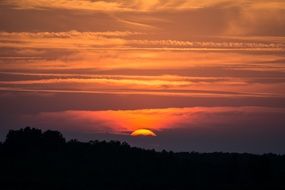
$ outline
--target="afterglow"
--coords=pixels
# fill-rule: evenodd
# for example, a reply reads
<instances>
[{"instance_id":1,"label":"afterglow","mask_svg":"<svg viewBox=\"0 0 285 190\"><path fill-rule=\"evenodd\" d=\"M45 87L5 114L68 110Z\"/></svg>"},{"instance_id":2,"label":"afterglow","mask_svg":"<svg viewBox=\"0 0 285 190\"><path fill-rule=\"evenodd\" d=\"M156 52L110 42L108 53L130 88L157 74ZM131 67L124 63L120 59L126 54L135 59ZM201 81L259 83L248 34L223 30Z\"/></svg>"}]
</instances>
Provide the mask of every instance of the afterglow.
<instances>
[{"instance_id":1,"label":"afterglow","mask_svg":"<svg viewBox=\"0 0 285 190\"><path fill-rule=\"evenodd\" d=\"M161 147L173 150L233 151L266 152L285 152L281 144L285 144L285 120L285 0L119 0L0 0L0 135L11 129L27 126L61 131L68 137L90 140L102 137L100 140L143 141L143 147Z\"/></svg>"}]
</instances>

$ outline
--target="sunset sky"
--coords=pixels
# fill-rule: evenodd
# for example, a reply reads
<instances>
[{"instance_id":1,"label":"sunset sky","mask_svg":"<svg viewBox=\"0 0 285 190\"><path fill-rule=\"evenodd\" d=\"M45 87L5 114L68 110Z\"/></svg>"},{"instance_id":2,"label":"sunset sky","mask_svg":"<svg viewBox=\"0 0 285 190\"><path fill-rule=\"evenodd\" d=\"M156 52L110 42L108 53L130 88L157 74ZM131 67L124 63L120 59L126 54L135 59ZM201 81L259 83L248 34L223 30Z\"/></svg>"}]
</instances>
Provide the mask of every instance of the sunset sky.
<instances>
[{"instance_id":1,"label":"sunset sky","mask_svg":"<svg viewBox=\"0 0 285 190\"><path fill-rule=\"evenodd\" d=\"M30 126L43 129L60 130L68 139L75 138L84 141L95 139L128 141L131 145L160 150L213 152L214 151L262 153L285 153L285 0L92 0L0 0L0 138L2 142L8 130ZM143 137L130 135L137 129L147 129L153 132L156 136Z\"/></svg>"}]
</instances>

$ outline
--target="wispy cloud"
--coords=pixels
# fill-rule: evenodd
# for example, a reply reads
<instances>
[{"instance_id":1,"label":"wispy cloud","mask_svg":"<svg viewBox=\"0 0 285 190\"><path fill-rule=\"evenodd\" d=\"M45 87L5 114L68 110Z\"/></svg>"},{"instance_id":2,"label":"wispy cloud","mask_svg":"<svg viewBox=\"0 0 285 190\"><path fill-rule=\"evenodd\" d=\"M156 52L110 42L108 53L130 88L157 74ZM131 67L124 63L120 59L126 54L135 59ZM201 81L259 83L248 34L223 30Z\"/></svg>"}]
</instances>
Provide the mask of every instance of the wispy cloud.
<instances>
[{"instance_id":1,"label":"wispy cloud","mask_svg":"<svg viewBox=\"0 0 285 190\"><path fill-rule=\"evenodd\" d=\"M156 32L155 39L151 40L166 39L177 40L182 39L187 40L189 37L213 35L228 36L236 35L249 36L285 36L284 25L285 6L284 1L280 0L267 1L263 0L256 1L252 0L243 0L239 1L227 0L203 0L199 1L175 0L167 0L163 1L157 0L133 0L129 1L117 0L108 1L100 0L36 0L2 0L0 8L0 30L5 31L66 31L70 30L89 31L119 31L123 30L144 31ZM19 25L18 22L27 23L32 21L35 24L29 25ZM52 22L55 18L58 22Z\"/></svg>"},{"instance_id":2,"label":"wispy cloud","mask_svg":"<svg viewBox=\"0 0 285 190\"><path fill-rule=\"evenodd\" d=\"M283 37L278 38L274 37L272 40L270 37L265 40L260 40L263 38L258 38L256 42L250 41L246 38L238 38L234 39L224 38L224 39L220 37L216 39L214 38L210 38L205 41L199 41L195 40L191 41L183 40L152 40L144 39L147 34L136 32L123 31L105 32L86 32L71 31L67 32L23 32L19 33L13 32L10 33L6 32L0 32L0 47L21 48L60 48L81 49L112 48L130 49L133 48L160 48L161 50L168 48L186 50L204 49L206 50L210 49L215 50L258 50L285 50L285 45Z\"/></svg>"},{"instance_id":3,"label":"wispy cloud","mask_svg":"<svg viewBox=\"0 0 285 190\"><path fill-rule=\"evenodd\" d=\"M242 0L238 2L231 0L216 0L212 1L208 0L191 1L185 0L166 0L162 1L158 0L129 0L131 1L117 0L110 1L104 0L3 0L1 4L10 4L22 9L42 9L47 8L70 9L81 9L85 10L108 11L152 11L171 10L175 9L180 10L202 8L217 5L223 5L224 7L241 5L249 7L260 8L274 8L279 9L285 6L284 1L280 0L274 0L269 2L264 0L256 1L252 1Z\"/></svg>"},{"instance_id":4,"label":"wispy cloud","mask_svg":"<svg viewBox=\"0 0 285 190\"><path fill-rule=\"evenodd\" d=\"M218 97L283 97L285 92L281 90L273 92L270 91L274 88L277 89L279 85L285 83L285 78L267 78L259 77L247 78L225 77L193 77L169 75L152 76L134 75L96 75L64 74L17 73L3 72L0 75L6 75L6 81L0 81L1 91L38 92L66 93L109 94L139 94L167 96L198 96L203 97L207 96ZM15 76L17 78L21 77L21 80L14 80Z\"/></svg>"},{"instance_id":5,"label":"wispy cloud","mask_svg":"<svg viewBox=\"0 0 285 190\"><path fill-rule=\"evenodd\" d=\"M122 7L121 7L120 3L115 1L113 2L107 1L101 0L103 1L80 0L5 0L1 2L3 3L1 4L6 4L15 6L16 8L23 9L50 9L54 8L59 9L72 9L95 10L99 11L102 10L109 11L128 10Z\"/></svg>"},{"instance_id":6,"label":"wispy cloud","mask_svg":"<svg viewBox=\"0 0 285 190\"><path fill-rule=\"evenodd\" d=\"M196 1L178 0L180 1L174 0L167 0L163 1L157 0L132 0L128 1L118 0L111 1L103 0L94 0L96 1L88 0L5 0L1 3L12 5L20 9L43 9L47 8L68 9L76 9L102 11L151 11L160 10L183 9L181 10L188 9L199 8L220 3L228 2L228 0L217 0L213 1L205 0Z\"/></svg>"}]
</instances>

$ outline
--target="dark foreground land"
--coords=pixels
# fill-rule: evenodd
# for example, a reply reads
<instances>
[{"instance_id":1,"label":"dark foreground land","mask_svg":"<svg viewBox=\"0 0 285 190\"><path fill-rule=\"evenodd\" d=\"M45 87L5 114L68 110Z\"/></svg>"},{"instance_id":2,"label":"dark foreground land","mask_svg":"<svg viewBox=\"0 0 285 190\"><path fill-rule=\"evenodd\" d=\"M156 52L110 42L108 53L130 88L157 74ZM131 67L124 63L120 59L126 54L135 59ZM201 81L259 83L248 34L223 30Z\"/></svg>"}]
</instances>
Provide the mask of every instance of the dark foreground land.
<instances>
[{"instance_id":1,"label":"dark foreground land","mask_svg":"<svg viewBox=\"0 0 285 190\"><path fill-rule=\"evenodd\" d=\"M105 142L91 141L88 143L84 143L74 140L66 142L60 133L55 131L49 131L43 132L37 129L26 128L16 131L10 131L7 136L6 141L0 145L0 189L74 189L82 190L87 189L131 189L135 190L146 189L160 189L164 190L173 189L173 190L184 189L285 189L285 156L276 155L272 154L260 155L229 153L176 153L163 151L159 152L130 147L128 144L117 142Z\"/></svg>"}]
</instances>

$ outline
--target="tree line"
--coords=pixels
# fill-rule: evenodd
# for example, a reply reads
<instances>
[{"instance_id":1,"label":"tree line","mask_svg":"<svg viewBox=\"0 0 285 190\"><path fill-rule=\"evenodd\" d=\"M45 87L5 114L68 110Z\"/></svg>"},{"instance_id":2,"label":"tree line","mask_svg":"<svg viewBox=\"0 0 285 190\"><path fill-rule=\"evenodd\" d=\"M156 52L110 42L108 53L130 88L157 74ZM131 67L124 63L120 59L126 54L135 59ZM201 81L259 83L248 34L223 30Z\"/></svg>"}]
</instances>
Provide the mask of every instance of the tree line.
<instances>
[{"instance_id":1,"label":"tree line","mask_svg":"<svg viewBox=\"0 0 285 190\"><path fill-rule=\"evenodd\" d=\"M112 141L96 141L82 142L75 140L67 141L60 132L48 130L43 132L42 130L28 127L22 129L9 131L4 142L0 144L0 189L104 189L132 189L136 190L145 189L174 189L252 189L256 188L261 189L285 189L285 155L267 154L261 155L233 153L223 153L219 152L213 153L181 152L147 150L140 148L132 147L128 144L124 142Z\"/></svg>"}]
</instances>

